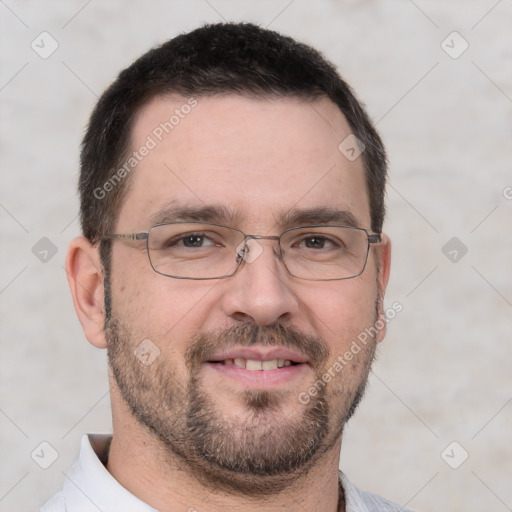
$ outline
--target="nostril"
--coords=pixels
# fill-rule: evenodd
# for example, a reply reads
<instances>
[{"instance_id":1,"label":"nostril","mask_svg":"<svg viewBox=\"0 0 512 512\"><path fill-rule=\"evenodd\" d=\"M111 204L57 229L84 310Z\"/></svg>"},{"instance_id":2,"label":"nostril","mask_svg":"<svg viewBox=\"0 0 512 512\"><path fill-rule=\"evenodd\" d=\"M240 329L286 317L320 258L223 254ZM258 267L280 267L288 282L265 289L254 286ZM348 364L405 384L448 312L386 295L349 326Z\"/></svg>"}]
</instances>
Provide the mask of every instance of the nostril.
<instances>
[{"instance_id":1,"label":"nostril","mask_svg":"<svg viewBox=\"0 0 512 512\"><path fill-rule=\"evenodd\" d=\"M248 314L241 311L235 311L231 316L234 320L240 323L255 322L255 320L249 315Z\"/></svg>"}]
</instances>

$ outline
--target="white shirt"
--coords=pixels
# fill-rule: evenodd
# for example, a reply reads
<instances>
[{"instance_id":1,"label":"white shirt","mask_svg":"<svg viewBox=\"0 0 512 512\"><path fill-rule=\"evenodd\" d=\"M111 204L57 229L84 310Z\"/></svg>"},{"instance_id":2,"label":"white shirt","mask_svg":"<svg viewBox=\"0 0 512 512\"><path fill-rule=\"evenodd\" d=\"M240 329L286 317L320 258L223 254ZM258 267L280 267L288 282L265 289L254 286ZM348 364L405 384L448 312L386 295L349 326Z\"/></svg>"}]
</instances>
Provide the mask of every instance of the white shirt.
<instances>
[{"instance_id":1,"label":"white shirt","mask_svg":"<svg viewBox=\"0 0 512 512\"><path fill-rule=\"evenodd\" d=\"M132 494L117 481L107 470L104 464L107 460L112 435L93 435L89 434L82 437L79 457L67 474L62 491L57 494L42 506L38 512L158 512L157 510L144 503ZM364 492L352 485L340 471L340 476L345 495L346 512L411 512L376 495Z\"/></svg>"}]
</instances>

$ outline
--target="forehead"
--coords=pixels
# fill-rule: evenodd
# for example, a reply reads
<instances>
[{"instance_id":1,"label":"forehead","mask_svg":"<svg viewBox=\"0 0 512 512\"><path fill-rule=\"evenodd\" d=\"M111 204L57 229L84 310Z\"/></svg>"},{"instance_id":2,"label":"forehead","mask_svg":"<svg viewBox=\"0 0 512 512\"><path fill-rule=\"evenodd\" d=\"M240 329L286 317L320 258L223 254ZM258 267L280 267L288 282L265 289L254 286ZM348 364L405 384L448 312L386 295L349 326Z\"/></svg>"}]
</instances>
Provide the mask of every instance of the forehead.
<instances>
[{"instance_id":1,"label":"forehead","mask_svg":"<svg viewBox=\"0 0 512 512\"><path fill-rule=\"evenodd\" d=\"M130 185L118 219L118 226L128 229L147 229L163 209L174 208L202 209L214 205L218 211L227 211L231 221L246 229L250 226L263 228L297 210L331 209L347 211L363 226L369 226L369 209L362 158L350 162L337 147L351 132L345 117L329 99L323 99L307 102L289 98L256 99L233 95L223 96L191 98L175 97L155 98L138 113L132 127L131 148L136 154L137 163L132 172Z\"/></svg>"}]
</instances>

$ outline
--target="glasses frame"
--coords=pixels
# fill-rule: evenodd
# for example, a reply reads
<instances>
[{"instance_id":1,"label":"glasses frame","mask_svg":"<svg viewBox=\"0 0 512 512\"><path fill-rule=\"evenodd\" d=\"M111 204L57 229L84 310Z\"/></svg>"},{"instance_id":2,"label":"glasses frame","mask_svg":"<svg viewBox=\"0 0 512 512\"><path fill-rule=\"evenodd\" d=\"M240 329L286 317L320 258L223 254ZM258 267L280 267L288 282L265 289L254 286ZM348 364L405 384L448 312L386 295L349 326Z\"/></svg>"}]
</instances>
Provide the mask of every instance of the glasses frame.
<instances>
[{"instance_id":1,"label":"glasses frame","mask_svg":"<svg viewBox=\"0 0 512 512\"><path fill-rule=\"evenodd\" d=\"M241 250L236 256L238 263L234 270L229 274L217 277L192 277L176 276L164 273L159 271L155 268L151 259L149 247L149 237L151 230L158 227L168 225L193 224L211 226L226 228L239 233L243 236L242 243L245 250L248 240L252 239L257 240L261 240L265 239L278 241L279 253L280 260L287 271L290 275L298 279L313 281L331 281L351 279L355 278L361 275L365 270L371 245L379 245L382 241L382 233L372 233L363 228L351 226L324 224L319 224L303 226L295 226L284 230L278 235L271 235L267 236L252 234L247 234L236 228L220 224L205 222L191 222L182 221L178 222L166 222L156 224L150 227L148 231L123 234L107 234L100 236L100 241L113 240L138 241L146 240L146 250L149 261L153 270L160 275L176 279L199 280L225 279L234 276L241 266L244 258ZM284 234L294 230L313 228L325 228L327 227L342 228L360 231L365 233L367 237L367 247L363 266L361 270L358 274L349 277L321 279L319 278L306 278L298 276L292 273L287 266L284 260L281 244L281 238Z\"/></svg>"}]
</instances>

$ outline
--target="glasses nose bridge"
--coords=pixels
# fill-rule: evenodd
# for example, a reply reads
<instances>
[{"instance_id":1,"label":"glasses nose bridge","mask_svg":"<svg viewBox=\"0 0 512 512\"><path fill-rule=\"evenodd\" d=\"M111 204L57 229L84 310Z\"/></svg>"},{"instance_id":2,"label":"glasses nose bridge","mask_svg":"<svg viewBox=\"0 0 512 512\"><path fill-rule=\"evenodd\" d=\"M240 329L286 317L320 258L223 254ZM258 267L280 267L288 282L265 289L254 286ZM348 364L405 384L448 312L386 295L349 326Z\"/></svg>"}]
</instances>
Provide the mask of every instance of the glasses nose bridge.
<instances>
[{"instance_id":1,"label":"glasses nose bridge","mask_svg":"<svg viewBox=\"0 0 512 512\"><path fill-rule=\"evenodd\" d=\"M264 240L270 240L277 241L277 250L273 250L278 259L282 259L282 251L280 243L281 237L280 235L265 235L245 234L244 232L244 238L242 243L237 248L237 259L240 258L240 264L243 261L251 263L264 251L262 245L258 244L257 241ZM255 242L257 246L251 246L251 241Z\"/></svg>"},{"instance_id":2,"label":"glasses nose bridge","mask_svg":"<svg viewBox=\"0 0 512 512\"><path fill-rule=\"evenodd\" d=\"M248 243L251 239L256 241L261 240L273 240L277 242L277 246L278 252L277 254L281 255L281 235L262 235L248 234L244 234L244 244L246 247Z\"/></svg>"},{"instance_id":3,"label":"glasses nose bridge","mask_svg":"<svg viewBox=\"0 0 512 512\"><path fill-rule=\"evenodd\" d=\"M244 241L247 241L248 239L263 240L265 239L270 240L275 240L279 241L281 237L280 235L262 235L244 234Z\"/></svg>"}]
</instances>

